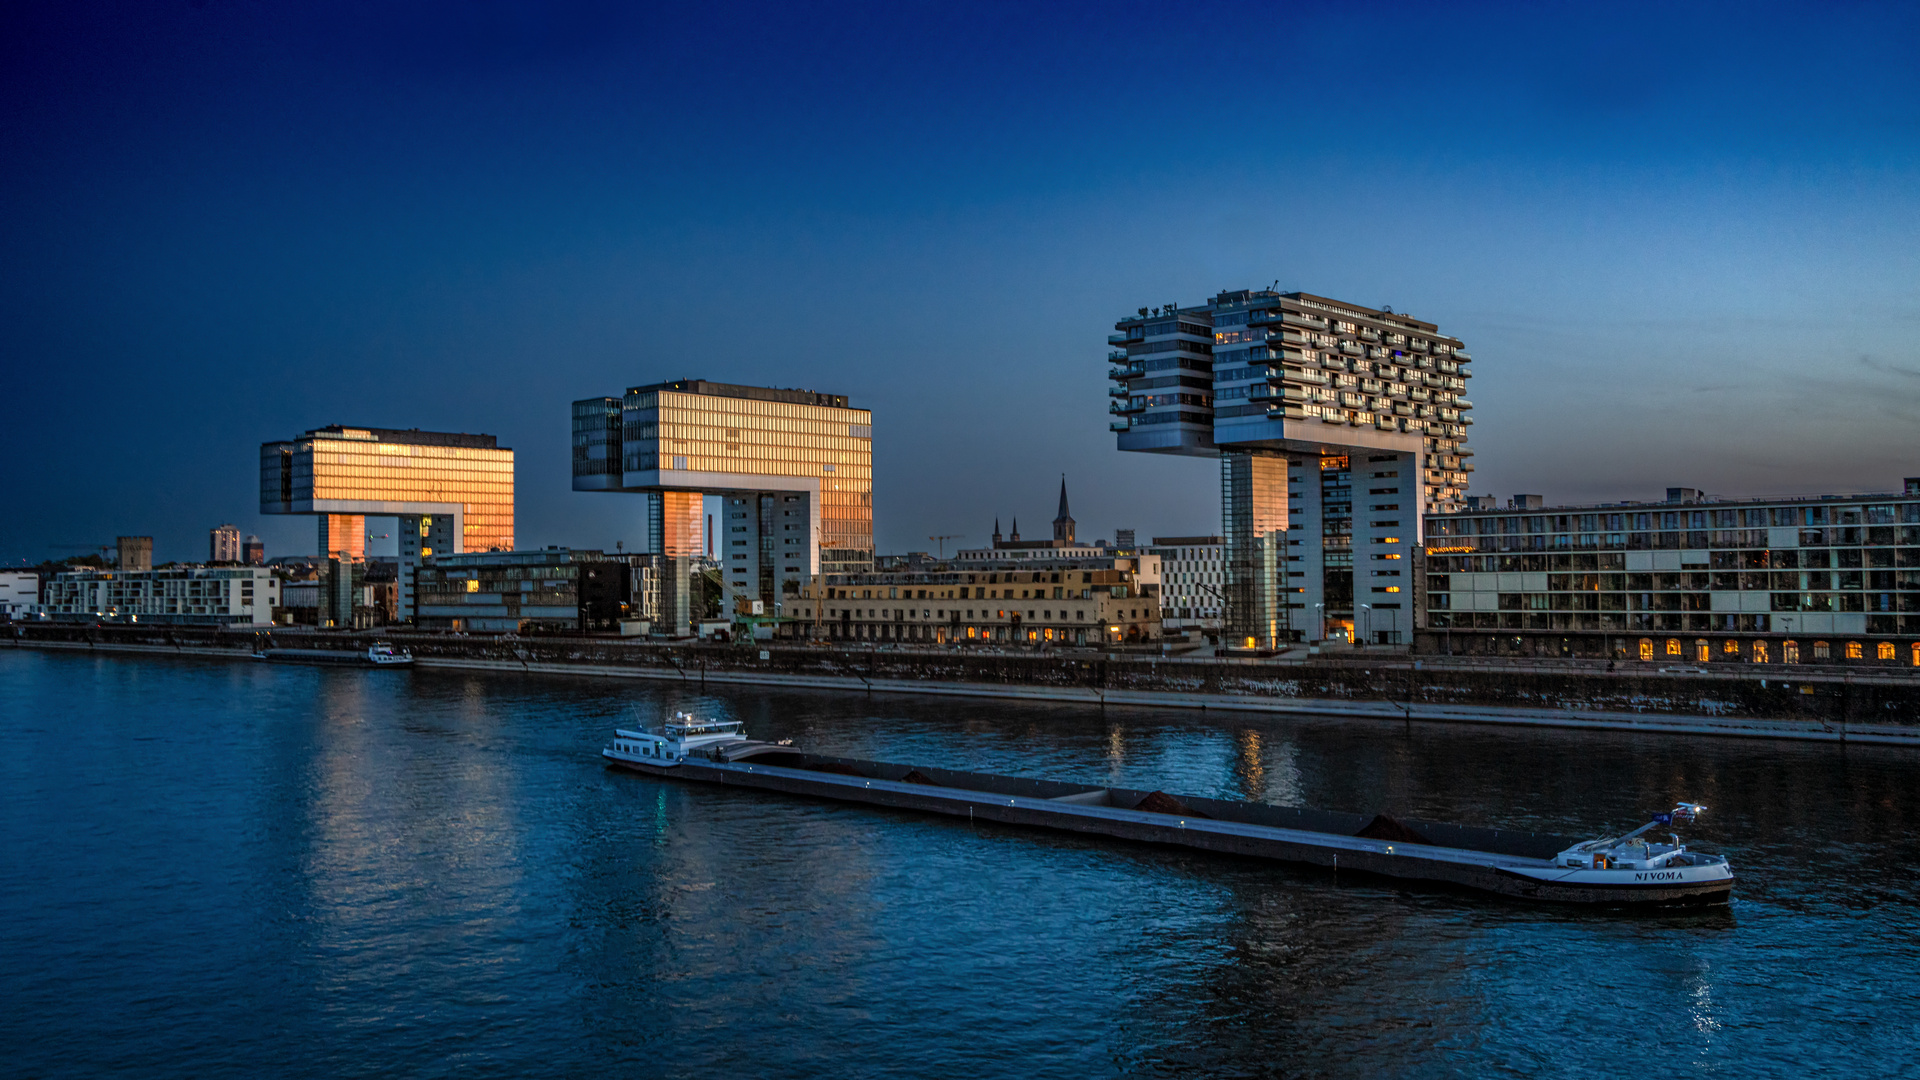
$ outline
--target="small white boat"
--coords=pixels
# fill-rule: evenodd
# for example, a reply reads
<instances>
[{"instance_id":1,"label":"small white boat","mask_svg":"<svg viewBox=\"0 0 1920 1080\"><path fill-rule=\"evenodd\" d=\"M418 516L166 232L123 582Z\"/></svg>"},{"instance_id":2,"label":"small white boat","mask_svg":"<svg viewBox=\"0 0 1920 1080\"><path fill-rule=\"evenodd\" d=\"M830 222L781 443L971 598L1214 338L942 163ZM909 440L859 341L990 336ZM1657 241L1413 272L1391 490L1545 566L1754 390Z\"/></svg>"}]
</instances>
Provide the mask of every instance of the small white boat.
<instances>
[{"instance_id":1,"label":"small white boat","mask_svg":"<svg viewBox=\"0 0 1920 1080\"><path fill-rule=\"evenodd\" d=\"M1655 814L1649 822L1624 835L1589 840L1562 850L1544 867L1504 867L1503 871L1559 888L1628 893L1651 888L1731 888L1734 878L1726 857L1689 851L1676 834L1669 834L1665 843L1644 835L1659 826L1693 821L1706 806L1681 801L1670 811Z\"/></svg>"}]
</instances>

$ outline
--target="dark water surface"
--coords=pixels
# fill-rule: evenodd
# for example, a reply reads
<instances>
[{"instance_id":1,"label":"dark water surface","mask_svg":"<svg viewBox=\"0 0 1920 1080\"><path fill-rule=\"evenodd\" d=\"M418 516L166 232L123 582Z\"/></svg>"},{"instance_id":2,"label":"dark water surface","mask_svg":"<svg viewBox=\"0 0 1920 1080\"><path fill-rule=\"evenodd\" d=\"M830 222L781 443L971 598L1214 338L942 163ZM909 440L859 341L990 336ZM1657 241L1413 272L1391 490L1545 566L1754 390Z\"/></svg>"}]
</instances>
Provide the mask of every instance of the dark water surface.
<instances>
[{"instance_id":1,"label":"dark water surface","mask_svg":"<svg viewBox=\"0 0 1920 1080\"><path fill-rule=\"evenodd\" d=\"M1643 735L1393 724L657 685L615 681L103 658L22 650L0 653L0 1066L7 1076L812 1076L1093 1077L1117 1075L1914 1076L1920 1049L1917 753L1905 750ZM1649 917L1537 908L1255 863L608 773L596 755L614 725L676 708L745 719L755 737L790 737L824 752L1338 809L1591 835L1687 797L1712 807L1691 836L1731 855L1741 879L1729 909Z\"/></svg>"}]
</instances>

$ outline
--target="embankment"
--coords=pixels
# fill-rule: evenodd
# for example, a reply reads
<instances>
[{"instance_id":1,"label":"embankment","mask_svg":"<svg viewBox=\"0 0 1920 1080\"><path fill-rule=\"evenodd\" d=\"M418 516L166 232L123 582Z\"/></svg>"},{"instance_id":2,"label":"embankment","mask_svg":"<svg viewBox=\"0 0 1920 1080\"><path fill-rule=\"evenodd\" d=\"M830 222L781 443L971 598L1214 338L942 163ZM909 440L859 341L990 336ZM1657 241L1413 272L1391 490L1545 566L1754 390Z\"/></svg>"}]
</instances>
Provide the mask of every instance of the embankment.
<instances>
[{"instance_id":1,"label":"embankment","mask_svg":"<svg viewBox=\"0 0 1920 1080\"><path fill-rule=\"evenodd\" d=\"M1700 675L1663 673L1648 666L1615 671L1489 670L1434 658L1347 659L1306 664L1176 659L1131 655L1054 655L852 650L805 646L662 645L611 638L514 638L392 634L388 638L411 649L421 667L669 680L690 684L775 686L1142 706L1430 721L1536 725L1920 745L1920 679L1895 669L1834 670L1740 668ZM279 629L270 635L181 628L28 624L11 628L5 646L247 658L260 646L364 648L364 638Z\"/></svg>"}]
</instances>

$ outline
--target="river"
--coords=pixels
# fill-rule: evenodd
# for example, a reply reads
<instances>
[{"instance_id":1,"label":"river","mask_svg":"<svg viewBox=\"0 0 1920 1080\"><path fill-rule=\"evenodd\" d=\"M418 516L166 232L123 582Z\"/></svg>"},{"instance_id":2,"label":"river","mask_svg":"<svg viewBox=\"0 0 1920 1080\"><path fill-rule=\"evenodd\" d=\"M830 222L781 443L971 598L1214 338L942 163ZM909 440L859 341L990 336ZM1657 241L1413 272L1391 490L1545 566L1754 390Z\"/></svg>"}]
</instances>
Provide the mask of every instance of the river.
<instances>
[{"instance_id":1,"label":"river","mask_svg":"<svg viewBox=\"0 0 1920 1080\"><path fill-rule=\"evenodd\" d=\"M1915 750L1642 734L1239 715L421 670L373 671L20 650L0 652L0 1048L9 1075L182 1077L495 1076L1040 1077L1163 1076L1912 1076L1920 1053L1920 788ZM1544 908L1248 861L691 785L605 770L596 754L614 726L679 709L746 721L750 732L828 753L1580 835L1631 825L1683 798L1710 806L1688 839L1731 856L1739 881L1726 909L1639 915Z\"/></svg>"}]
</instances>

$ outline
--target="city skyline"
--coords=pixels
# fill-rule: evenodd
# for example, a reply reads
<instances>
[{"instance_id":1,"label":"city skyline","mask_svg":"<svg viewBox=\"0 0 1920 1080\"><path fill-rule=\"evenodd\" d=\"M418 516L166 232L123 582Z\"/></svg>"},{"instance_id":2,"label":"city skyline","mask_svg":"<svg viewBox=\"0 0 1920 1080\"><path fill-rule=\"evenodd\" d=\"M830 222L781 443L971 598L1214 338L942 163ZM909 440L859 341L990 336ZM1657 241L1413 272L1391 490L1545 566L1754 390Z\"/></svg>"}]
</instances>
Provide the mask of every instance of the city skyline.
<instances>
[{"instance_id":1,"label":"city skyline","mask_svg":"<svg viewBox=\"0 0 1920 1080\"><path fill-rule=\"evenodd\" d=\"M1106 366L1092 336L1135 307L1201 303L1217 287L1298 289L1413 312L1471 343L1476 360L1473 494L1545 493L1549 504L1656 498L1674 484L1737 496L1897 488L1913 472L1915 115L1920 96L1900 55L1918 36L1911 12L1867 5L1801 19L1788 7L1597 15L1494 6L1444 13L1412 8L1206 9L1170 26L1140 10L895 12L813 20L776 9L703 16L629 15L595 5L495 6L451 34L443 14L277 14L219 4L13 12L1 145L14 217L4 229L12 408L0 445L14 462L0 559L41 561L58 545L151 534L156 561L198 559L216 523L261 535L271 556L310 549L310 525L253 515L257 444L332 423L490 432L518 450L519 544L608 547L646 535L637 507L570 491L564 408L580 391L684 378L832 391L875 413L875 547L902 552L1026 509L1041 521L1067 471L1084 536L1212 533L1220 517L1215 463L1118 454L1101 425ZM1308 48L1283 72L1226 64L1205 88L1116 84L1096 74L1186 48L1202 57L1223 24L1240 37L1300 37ZM81 441L79 380L138 393L116 439ZM1422 56L1369 79L1336 78L1382 34ZM1795 64L1756 66L1742 57L1791 53Z\"/></svg>"}]
</instances>

